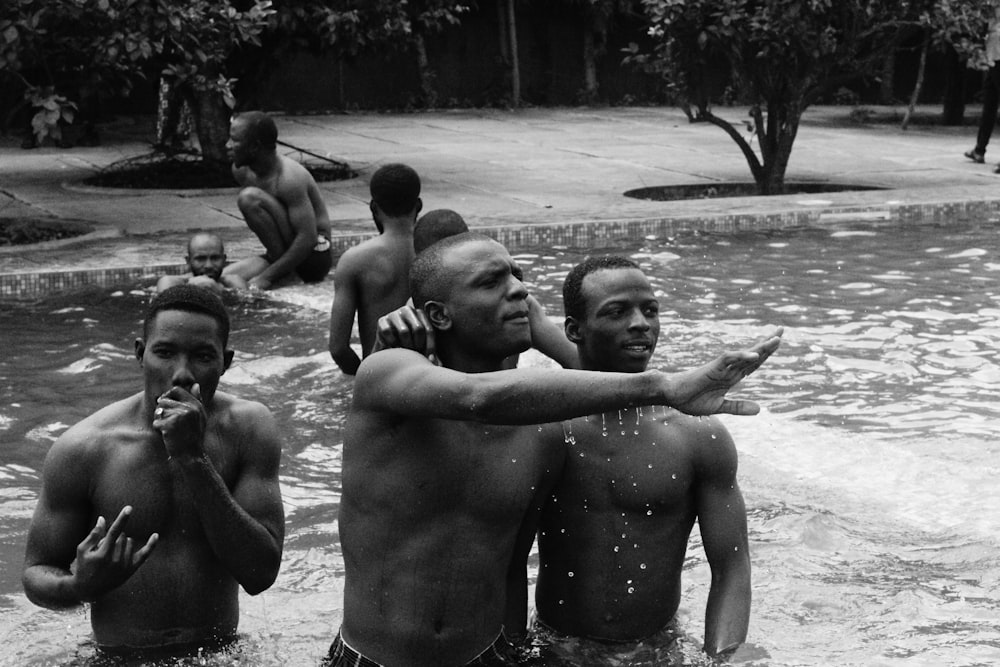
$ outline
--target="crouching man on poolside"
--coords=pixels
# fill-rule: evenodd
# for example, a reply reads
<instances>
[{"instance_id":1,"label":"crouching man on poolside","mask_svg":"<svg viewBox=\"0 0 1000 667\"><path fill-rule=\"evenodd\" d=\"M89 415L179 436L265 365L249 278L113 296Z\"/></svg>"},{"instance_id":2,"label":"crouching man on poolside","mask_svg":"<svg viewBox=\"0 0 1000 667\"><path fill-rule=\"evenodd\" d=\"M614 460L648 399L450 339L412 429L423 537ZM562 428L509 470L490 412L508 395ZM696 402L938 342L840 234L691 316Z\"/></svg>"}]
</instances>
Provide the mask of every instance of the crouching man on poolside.
<instances>
[{"instance_id":1,"label":"crouching man on poolside","mask_svg":"<svg viewBox=\"0 0 1000 667\"><path fill-rule=\"evenodd\" d=\"M406 667L516 664L517 657L505 634L505 627L515 635L525 634L527 609L526 563L540 512L560 474L565 456L564 434L557 421L637 405L670 405L693 414L753 414L758 408L752 403L725 399L726 391L762 364L781 342L775 335L748 351L730 353L699 369L683 373L616 373L530 368L501 371L506 357L527 350L532 342L527 296L519 268L501 244L481 235L466 232L431 245L415 259L410 276L411 294L433 329L441 367L411 349L387 349L368 356L360 365L344 433L343 486L338 528L345 562L344 618L325 664L333 667L382 665Z\"/></svg>"},{"instance_id":2,"label":"crouching man on poolside","mask_svg":"<svg viewBox=\"0 0 1000 667\"><path fill-rule=\"evenodd\" d=\"M59 610L90 602L92 628L100 651L111 654L177 656L232 642L238 625L238 586L255 595L272 586L278 571L284 536L283 510L278 480L280 442L273 416L263 405L217 391L219 380L230 364L234 353L227 348L230 321L220 298L209 290L184 284L156 294L145 317L143 337L135 340L135 352L144 376L144 391L102 409L70 428L54 442L45 460L40 495L28 534L23 582L27 597L38 605Z\"/></svg>"},{"instance_id":3,"label":"crouching man on poolside","mask_svg":"<svg viewBox=\"0 0 1000 667\"><path fill-rule=\"evenodd\" d=\"M250 111L233 118L227 147L232 161L232 174L241 188L237 201L238 207L250 230L258 237L265 249L264 255L240 260L224 268L223 278L235 276L245 281L250 289L267 290L284 277L294 273L305 283L321 282L332 268L331 222L321 193L312 174L300 163L277 153L277 128L273 119L263 112Z\"/></svg>"}]
</instances>

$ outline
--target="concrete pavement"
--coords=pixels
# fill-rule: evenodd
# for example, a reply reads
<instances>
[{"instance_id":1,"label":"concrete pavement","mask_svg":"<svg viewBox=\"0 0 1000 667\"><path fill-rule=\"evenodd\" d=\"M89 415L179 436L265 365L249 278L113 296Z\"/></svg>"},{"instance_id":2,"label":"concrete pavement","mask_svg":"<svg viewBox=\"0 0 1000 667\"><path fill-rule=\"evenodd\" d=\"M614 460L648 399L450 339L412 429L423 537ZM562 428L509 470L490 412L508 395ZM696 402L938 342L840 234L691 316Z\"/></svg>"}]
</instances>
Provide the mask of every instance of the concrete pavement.
<instances>
[{"instance_id":1,"label":"concrete pavement","mask_svg":"<svg viewBox=\"0 0 1000 667\"><path fill-rule=\"evenodd\" d=\"M348 163L360 174L355 179L321 184L342 249L375 232L368 214L368 178L384 162L406 162L422 176L424 209L453 208L477 228L724 217L746 219L786 214L810 223L852 214L905 218L962 215L966 210L1000 209L1000 177L992 173L992 164L976 165L961 156L974 142L975 128L915 124L903 132L897 123L857 123L850 120L851 107L813 107L805 113L788 168L788 180L851 184L885 189L834 193L656 202L624 197L623 192L639 187L752 180L743 155L722 129L706 124L689 124L681 112L673 108L627 107L446 111L406 114L355 114L315 116L277 116L280 140ZM89 221L96 233L74 241L0 249L0 277L106 267L159 267L182 262L183 246L192 229L213 229L224 237L231 260L259 251L259 244L245 228L234 203L236 190L194 191L124 191L83 187L80 180L116 160L148 152L152 118L119 120L102 128L102 147L20 149L12 137L0 140L0 217L42 216ZM746 118L746 108L720 108L716 113L735 122ZM903 109L871 108L877 116L901 115ZM939 109L927 106L919 115L930 117ZM968 118L976 117L979 109L969 108Z\"/></svg>"}]
</instances>

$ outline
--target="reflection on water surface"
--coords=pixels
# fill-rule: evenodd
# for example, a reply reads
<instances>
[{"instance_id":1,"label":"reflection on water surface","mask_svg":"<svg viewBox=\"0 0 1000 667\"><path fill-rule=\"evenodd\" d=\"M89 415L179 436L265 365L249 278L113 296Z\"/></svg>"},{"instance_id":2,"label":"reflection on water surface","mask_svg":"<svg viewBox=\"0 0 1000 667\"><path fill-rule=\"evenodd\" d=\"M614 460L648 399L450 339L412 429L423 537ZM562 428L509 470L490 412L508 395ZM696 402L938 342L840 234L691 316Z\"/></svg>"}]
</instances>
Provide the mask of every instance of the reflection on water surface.
<instances>
[{"instance_id":1,"label":"reflection on water surface","mask_svg":"<svg viewBox=\"0 0 1000 667\"><path fill-rule=\"evenodd\" d=\"M726 347L743 346L781 324L787 328L782 348L740 393L765 404L765 413L755 418L724 418L741 452L741 485L747 499L754 570L754 601L747 665L923 665L1000 663L1000 564L997 556L1000 432L1000 303L997 223L903 226L865 224L764 233L680 235L621 250L635 257L655 282L663 324L656 364L676 368L701 363ZM342 562L336 540L341 431L351 383L336 371L326 352L328 298L313 295L315 310L248 301L234 304L234 364L222 387L269 405L288 431L281 480L289 518L283 569L274 588L258 598L244 598L242 626L254 665L313 665L326 648L340 620ZM139 388L139 370L131 351L148 295L88 293L32 305L0 305L6 349L0 364L0 635L14 664L61 664L76 653L86 654L87 621L82 613L57 614L32 607L20 593L20 561L44 452L55 437L86 414ZM517 254L530 286L555 317L560 311L561 280L580 253L549 249ZM710 575L696 534L689 552L682 609L687 630L699 637ZM526 363L547 363L529 352Z\"/></svg>"}]
</instances>

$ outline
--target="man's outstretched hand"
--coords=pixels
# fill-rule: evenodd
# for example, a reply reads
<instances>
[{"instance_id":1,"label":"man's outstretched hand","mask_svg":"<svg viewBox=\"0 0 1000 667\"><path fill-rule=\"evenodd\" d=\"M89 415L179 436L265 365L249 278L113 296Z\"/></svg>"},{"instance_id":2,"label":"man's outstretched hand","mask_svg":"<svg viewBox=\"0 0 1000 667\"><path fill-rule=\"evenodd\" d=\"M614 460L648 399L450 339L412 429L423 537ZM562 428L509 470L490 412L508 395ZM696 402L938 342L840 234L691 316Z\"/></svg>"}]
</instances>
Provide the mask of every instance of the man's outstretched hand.
<instances>
[{"instance_id":1,"label":"man's outstretched hand","mask_svg":"<svg viewBox=\"0 0 1000 667\"><path fill-rule=\"evenodd\" d=\"M747 350L736 352L728 352L700 368L669 375L668 402L670 406L687 414L699 416L716 414L755 415L760 411L760 406L753 401L726 398L726 394L743 379L758 369L780 345L783 327L779 327L775 334Z\"/></svg>"}]
</instances>

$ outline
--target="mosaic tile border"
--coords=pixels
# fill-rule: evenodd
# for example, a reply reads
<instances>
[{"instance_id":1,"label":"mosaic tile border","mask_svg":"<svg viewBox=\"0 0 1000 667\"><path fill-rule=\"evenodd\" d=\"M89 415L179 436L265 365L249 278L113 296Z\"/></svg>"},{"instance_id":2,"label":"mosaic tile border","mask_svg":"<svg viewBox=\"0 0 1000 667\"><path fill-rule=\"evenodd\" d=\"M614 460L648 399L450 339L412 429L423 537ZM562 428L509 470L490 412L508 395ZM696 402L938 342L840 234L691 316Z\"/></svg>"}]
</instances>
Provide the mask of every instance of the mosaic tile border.
<instances>
[{"instance_id":1,"label":"mosaic tile border","mask_svg":"<svg viewBox=\"0 0 1000 667\"><path fill-rule=\"evenodd\" d=\"M648 237L668 237L682 231L732 232L820 225L835 220L888 220L907 223L937 223L1000 212L1000 198L965 201L906 204L886 204L862 207L823 207L767 213L736 213L729 215L680 216L618 220L514 224L474 228L498 240L514 253L530 248L562 246L569 247L601 246L614 242L640 241ZM36 298L52 293L88 286L121 287L152 279L162 275L184 273L187 267L182 264L161 264L139 267L126 267L35 271L0 274L0 299ZM333 237L333 246L336 256L372 234L351 234Z\"/></svg>"},{"instance_id":2,"label":"mosaic tile border","mask_svg":"<svg viewBox=\"0 0 1000 667\"><path fill-rule=\"evenodd\" d=\"M153 279L166 274L179 275L187 270L186 264L170 264L168 265L149 265L141 267L125 267L35 271L0 274L0 299L40 297L52 293L92 286L109 287L117 287Z\"/></svg>"}]
</instances>

